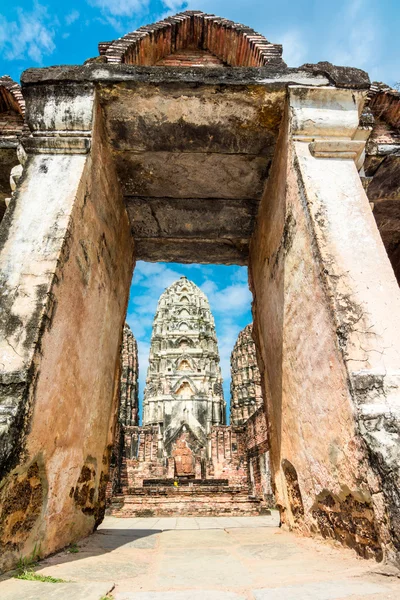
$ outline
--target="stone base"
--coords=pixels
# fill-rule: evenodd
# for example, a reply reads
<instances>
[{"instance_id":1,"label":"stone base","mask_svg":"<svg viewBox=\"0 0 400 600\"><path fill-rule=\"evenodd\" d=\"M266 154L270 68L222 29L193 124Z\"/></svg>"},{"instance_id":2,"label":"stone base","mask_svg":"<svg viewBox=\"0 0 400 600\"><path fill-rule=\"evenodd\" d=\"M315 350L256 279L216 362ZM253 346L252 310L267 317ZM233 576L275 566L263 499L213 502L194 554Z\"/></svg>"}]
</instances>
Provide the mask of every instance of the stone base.
<instances>
[{"instance_id":1,"label":"stone base","mask_svg":"<svg viewBox=\"0 0 400 600\"><path fill-rule=\"evenodd\" d=\"M132 494L116 494L112 499L106 514L114 516L123 517L186 516L247 516L264 514L271 514L261 499L249 496L247 491L233 487L204 486L200 489L189 487L183 487L173 488L165 486L154 488L147 487L131 490Z\"/></svg>"}]
</instances>

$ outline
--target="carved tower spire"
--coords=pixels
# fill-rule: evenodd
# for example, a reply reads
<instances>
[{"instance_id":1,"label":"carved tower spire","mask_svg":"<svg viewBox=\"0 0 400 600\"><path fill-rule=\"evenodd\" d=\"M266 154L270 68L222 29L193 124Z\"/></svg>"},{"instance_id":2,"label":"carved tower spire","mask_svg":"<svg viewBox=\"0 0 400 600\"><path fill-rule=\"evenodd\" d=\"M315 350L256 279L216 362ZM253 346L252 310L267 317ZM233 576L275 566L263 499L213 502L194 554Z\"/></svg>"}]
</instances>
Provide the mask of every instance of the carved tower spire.
<instances>
[{"instance_id":1,"label":"carved tower spire","mask_svg":"<svg viewBox=\"0 0 400 600\"><path fill-rule=\"evenodd\" d=\"M207 451L207 436L212 425L226 424L225 414L226 406L223 396L221 369L214 321L206 295L192 282L185 277L181 277L161 294L153 324L149 362L144 398L143 425L159 424L161 430L165 452L169 456L173 442L184 429L189 432L198 445Z\"/></svg>"}]
</instances>

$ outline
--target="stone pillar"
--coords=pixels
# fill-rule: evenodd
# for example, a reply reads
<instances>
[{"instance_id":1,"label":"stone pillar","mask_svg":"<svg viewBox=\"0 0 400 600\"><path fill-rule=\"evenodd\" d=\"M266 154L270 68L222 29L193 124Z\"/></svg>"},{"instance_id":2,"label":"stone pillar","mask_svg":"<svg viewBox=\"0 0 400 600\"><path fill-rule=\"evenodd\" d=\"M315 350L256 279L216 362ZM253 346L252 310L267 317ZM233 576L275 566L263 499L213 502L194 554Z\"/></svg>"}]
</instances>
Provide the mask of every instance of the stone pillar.
<instances>
[{"instance_id":1,"label":"stone pillar","mask_svg":"<svg viewBox=\"0 0 400 600\"><path fill-rule=\"evenodd\" d=\"M26 87L27 121L33 135L23 141L28 156L23 175L0 227L0 274L1 302L0 343L0 439L1 470L0 501L0 552L2 567L10 567L19 557L39 549L44 556L91 532L103 518L109 458L116 418L118 391L117 387L119 350L133 266L133 246L128 219L112 162L103 140L101 114L91 85L70 84L66 86L43 83Z\"/></svg>"},{"instance_id":2,"label":"stone pillar","mask_svg":"<svg viewBox=\"0 0 400 600\"><path fill-rule=\"evenodd\" d=\"M400 360L400 296L398 287L358 174L366 136L358 127L363 98L361 91L330 88L290 87L289 104L251 246L250 270L254 299L255 331L269 415L273 478L283 521L290 526L336 538L353 547L362 555L396 560L400 550L399 434L400 428L399 364Z\"/></svg>"}]
</instances>

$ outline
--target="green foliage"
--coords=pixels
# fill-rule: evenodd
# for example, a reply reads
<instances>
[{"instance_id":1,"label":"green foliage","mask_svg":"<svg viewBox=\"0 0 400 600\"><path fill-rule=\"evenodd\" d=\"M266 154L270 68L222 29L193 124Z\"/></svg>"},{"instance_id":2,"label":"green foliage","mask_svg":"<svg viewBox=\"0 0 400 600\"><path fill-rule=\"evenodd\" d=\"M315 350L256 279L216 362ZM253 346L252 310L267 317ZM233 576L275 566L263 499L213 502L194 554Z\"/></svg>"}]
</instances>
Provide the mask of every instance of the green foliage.
<instances>
[{"instance_id":1,"label":"green foliage","mask_svg":"<svg viewBox=\"0 0 400 600\"><path fill-rule=\"evenodd\" d=\"M67 552L70 553L78 553L80 551L78 546L76 545L78 544L73 543L67 548Z\"/></svg>"},{"instance_id":2,"label":"green foliage","mask_svg":"<svg viewBox=\"0 0 400 600\"><path fill-rule=\"evenodd\" d=\"M52 583L65 583L65 580L57 578L50 576L42 575L33 571L32 569L25 569L24 571L20 572L14 576L17 579L32 581L36 581Z\"/></svg>"},{"instance_id":3,"label":"green foliage","mask_svg":"<svg viewBox=\"0 0 400 600\"><path fill-rule=\"evenodd\" d=\"M40 555L40 543L38 547L36 543L32 552L29 556L25 557L20 557L17 564L16 571L14 578L24 580L33 581L37 581L53 583L64 583L65 581L61 579L50 576L47 576L39 574L34 571L34 567L37 566Z\"/></svg>"},{"instance_id":4,"label":"green foliage","mask_svg":"<svg viewBox=\"0 0 400 600\"><path fill-rule=\"evenodd\" d=\"M21 556L17 563L17 572L22 572L28 570L32 570L35 565L36 567L40 554L40 545L35 544L31 554L25 557Z\"/></svg>"}]
</instances>

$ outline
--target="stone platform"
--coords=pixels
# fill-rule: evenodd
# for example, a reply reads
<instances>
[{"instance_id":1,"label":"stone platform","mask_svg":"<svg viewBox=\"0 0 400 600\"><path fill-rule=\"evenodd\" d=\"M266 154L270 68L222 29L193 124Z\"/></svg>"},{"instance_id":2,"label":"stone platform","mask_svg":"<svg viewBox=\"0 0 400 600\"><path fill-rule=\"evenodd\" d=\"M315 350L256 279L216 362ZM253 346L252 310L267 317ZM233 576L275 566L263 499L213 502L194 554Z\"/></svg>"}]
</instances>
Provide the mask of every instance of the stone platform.
<instances>
[{"instance_id":1,"label":"stone platform","mask_svg":"<svg viewBox=\"0 0 400 600\"><path fill-rule=\"evenodd\" d=\"M131 489L129 494L123 493L114 495L108 510L109 515L121 517L179 516L243 516L269 514L268 510L260 499L248 495L248 491L241 487L212 485L171 487L170 485L149 487L149 486Z\"/></svg>"}]
</instances>

